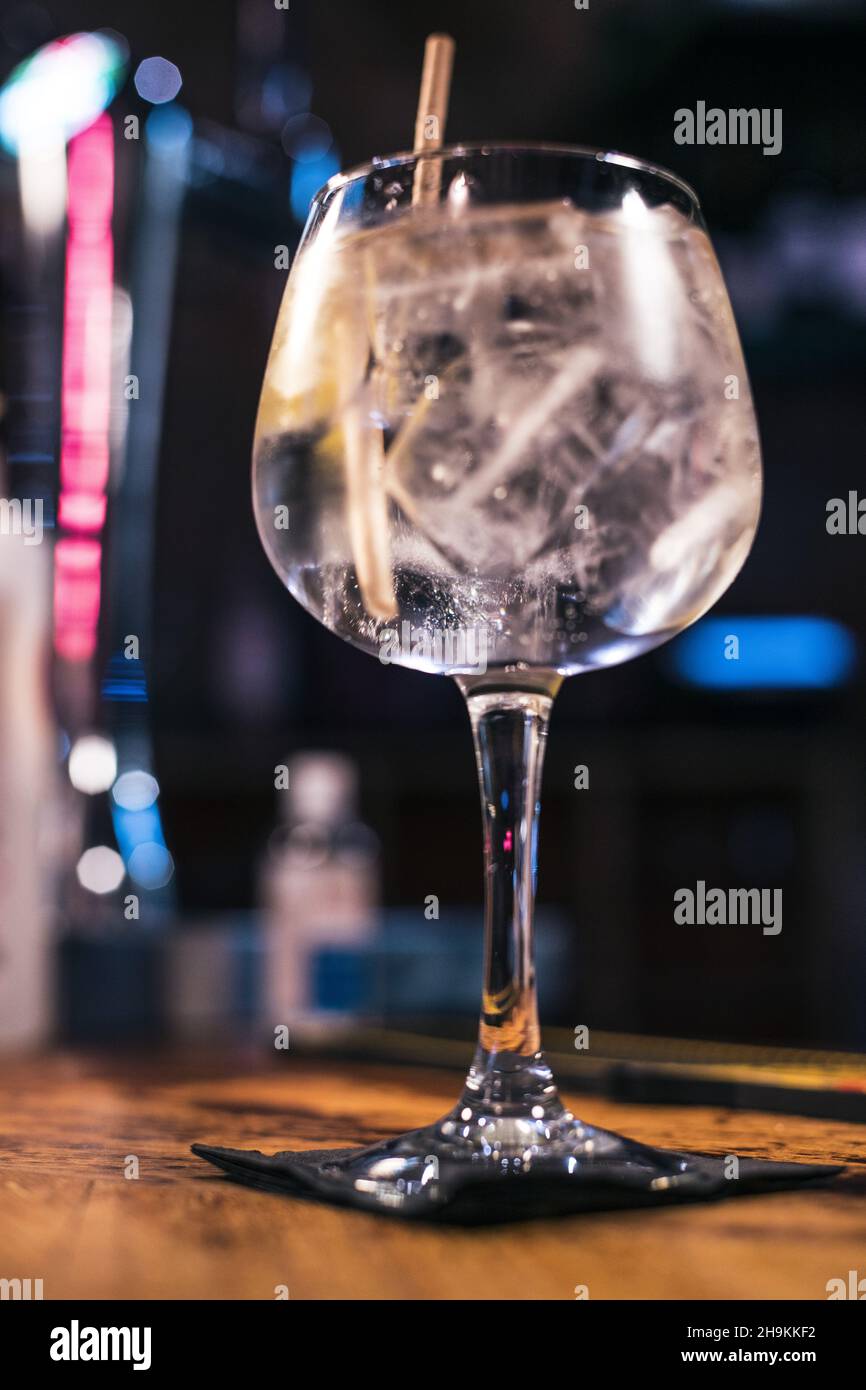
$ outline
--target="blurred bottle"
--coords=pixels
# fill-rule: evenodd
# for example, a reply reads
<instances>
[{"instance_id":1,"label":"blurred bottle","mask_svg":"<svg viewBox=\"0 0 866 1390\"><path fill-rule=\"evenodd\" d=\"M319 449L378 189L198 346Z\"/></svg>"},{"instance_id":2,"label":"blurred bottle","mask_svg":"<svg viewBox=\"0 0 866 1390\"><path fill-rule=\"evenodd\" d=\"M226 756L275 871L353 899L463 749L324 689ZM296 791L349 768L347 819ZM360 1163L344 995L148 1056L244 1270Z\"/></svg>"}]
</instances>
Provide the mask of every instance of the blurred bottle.
<instances>
[{"instance_id":1,"label":"blurred bottle","mask_svg":"<svg viewBox=\"0 0 866 1390\"><path fill-rule=\"evenodd\" d=\"M50 819L55 807L56 736L50 714L47 692L50 547L3 527L0 536L0 813L0 1046L23 1047L45 1042L53 1027L53 986L52 897L54 873Z\"/></svg>"},{"instance_id":2,"label":"blurred bottle","mask_svg":"<svg viewBox=\"0 0 866 1390\"><path fill-rule=\"evenodd\" d=\"M346 756L330 753L303 753L288 763L288 787L279 793L284 818L271 837L261 876L261 896L264 908L264 978L263 1003L267 1026L346 1022L371 1011L373 1004L373 944L378 925L380 902L379 847L375 834L357 819L357 769Z\"/></svg>"}]
</instances>

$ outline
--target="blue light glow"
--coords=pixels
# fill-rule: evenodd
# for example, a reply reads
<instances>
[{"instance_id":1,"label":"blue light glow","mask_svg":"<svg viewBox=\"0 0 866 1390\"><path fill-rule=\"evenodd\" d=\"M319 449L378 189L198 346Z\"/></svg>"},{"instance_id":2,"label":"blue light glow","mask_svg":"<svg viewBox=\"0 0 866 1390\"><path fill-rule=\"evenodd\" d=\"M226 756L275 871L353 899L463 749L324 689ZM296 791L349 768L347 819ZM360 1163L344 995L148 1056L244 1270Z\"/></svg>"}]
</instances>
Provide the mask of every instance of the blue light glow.
<instances>
[{"instance_id":1,"label":"blue light glow","mask_svg":"<svg viewBox=\"0 0 866 1390\"><path fill-rule=\"evenodd\" d=\"M145 844L154 843L165 846L160 814L156 802L141 810L129 811L114 803L111 809L113 826L117 845L127 865L133 852L138 847Z\"/></svg>"},{"instance_id":2,"label":"blue light glow","mask_svg":"<svg viewBox=\"0 0 866 1390\"><path fill-rule=\"evenodd\" d=\"M156 780L141 770L135 770L121 776L115 785L111 814L116 842L127 871L133 882L144 889L155 890L166 886L174 875L174 862L166 846L156 795L158 791ZM148 803L142 804L152 791L155 798Z\"/></svg>"},{"instance_id":3,"label":"blue light glow","mask_svg":"<svg viewBox=\"0 0 866 1390\"><path fill-rule=\"evenodd\" d=\"M154 842L147 842L136 847L131 854L127 867L131 878L142 887L149 889L155 889L166 886L173 875L174 867L172 858L165 846Z\"/></svg>"},{"instance_id":4,"label":"blue light glow","mask_svg":"<svg viewBox=\"0 0 866 1390\"><path fill-rule=\"evenodd\" d=\"M284 127L281 136L281 142L286 153L298 163L315 163L328 153L333 143L333 139L330 129L325 121L309 112L304 112L291 117Z\"/></svg>"},{"instance_id":5,"label":"blue light glow","mask_svg":"<svg viewBox=\"0 0 866 1390\"><path fill-rule=\"evenodd\" d=\"M143 888L164 888L174 873L174 861L165 845L163 827L156 801L141 810L123 810L116 802L110 812L114 825L114 836L130 877Z\"/></svg>"},{"instance_id":6,"label":"blue light glow","mask_svg":"<svg viewBox=\"0 0 866 1390\"><path fill-rule=\"evenodd\" d=\"M142 703L148 700L146 680L142 663L139 659L126 658L120 653L109 658L107 673L102 683L101 693L103 699L113 702Z\"/></svg>"},{"instance_id":7,"label":"blue light glow","mask_svg":"<svg viewBox=\"0 0 866 1390\"><path fill-rule=\"evenodd\" d=\"M292 169L290 199L293 214L299 222L305 222L311 199L323 184L339 171L340 159L338 151L334 148L313 161L295 164Z\"/></svg>"},{"instance_id":8,"label":"blue light glow","mask_svg":"<svg viewBox=\"0 0 866 1390\"><path fill-rule=\"evenodd\" d=\"M838 622L818 616L708 616L679 637L670 649L669 660L677 676L691 684L714 689L826 689L843 684L853 673L859 655L854 636Z\"/></svg>"},{"instance_id":9,"label":"blue light glow","mask_svg":"<svg viewBox=\"0 0 866 1390\"><path fill-rule=\"evenodd\" d=\"M159 153L172 154L181 151L188 143L193 133L193 123L189 114L182 106L173 103L155 107L148 116L145 126L147 143Z\"/></svg>"}]
</instances>

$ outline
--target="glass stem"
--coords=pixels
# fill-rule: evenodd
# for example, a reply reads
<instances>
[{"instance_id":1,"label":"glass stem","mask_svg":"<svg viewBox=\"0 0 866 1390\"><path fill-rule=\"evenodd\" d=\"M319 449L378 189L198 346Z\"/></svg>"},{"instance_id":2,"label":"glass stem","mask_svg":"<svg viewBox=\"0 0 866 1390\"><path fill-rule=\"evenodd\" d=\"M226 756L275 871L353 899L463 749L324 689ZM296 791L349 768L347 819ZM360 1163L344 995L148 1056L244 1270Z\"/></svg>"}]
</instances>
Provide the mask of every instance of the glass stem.
<instances>
[{"instance_id":1,"label":"glass stem","mask_svg":"<svg viewBox=\"0 0 866 1390\"><path fill-rule=\"evenodd\" d=\"M496 1115L518 1115L541 1103L547 1114L559 1106L551 1074L542 1054L536 994L533 928L541 776L553 691L506 690L490 691L467 689L463 682L474 737L482 804L485 876L485 923L484 976L478 1045L463 1100L475 1108L491 1108Z\"/></svg>"}]
</instances>

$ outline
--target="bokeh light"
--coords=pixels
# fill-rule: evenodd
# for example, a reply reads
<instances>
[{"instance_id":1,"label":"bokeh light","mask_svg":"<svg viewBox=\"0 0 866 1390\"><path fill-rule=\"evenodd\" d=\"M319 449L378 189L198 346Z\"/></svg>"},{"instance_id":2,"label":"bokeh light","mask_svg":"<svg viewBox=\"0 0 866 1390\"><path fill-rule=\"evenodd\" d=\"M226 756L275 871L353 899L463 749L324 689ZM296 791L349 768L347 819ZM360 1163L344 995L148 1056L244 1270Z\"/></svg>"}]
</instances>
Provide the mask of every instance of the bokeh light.
<instances>
[{"instance_id":1,"label":"bokeh light","mask_svg":"<svg viewBox=\"0 0 866 1390\"><path fill-rule=\"evenodd\" d=\"M97 32L74 34L46 45L14 69L0 92L0 143L12 153L53 145L59 137L65 142L89 126L109 104L119 88L125 69L126 54L120 37Z\"/></svg>"},{"instance_id":2,"label":"bokeh light","mask_svg":"<svg viewBox=\"0 0 866 1390\"><path fill-rule=\"evenodd\" d=\"M177 65L161 56L152 56L141 61L134 75L134 84L139 96L155 105L162 104L171 101L176 97L182 86L182 76Z\"/></svg>"},{"instance_id":3,"label":"bokeh light","mask_svg":"<svg viewBox=\"0 0 866 1390\"><path fill-rule=\"evenodd\" d=\"M152 805L159 794L159 785L155 777L143 770L132 770L122 774L116 781L112 790L112 795L117 805L128 811L141 811Z\"/></svg>"},{"instance_id":4,"label":"bokeh light","mask_svg":"<svg viewBox=\"0 0 866 1390\"><path fill-rule=\"evenodd\" d=\"M193 129L192 119L189 114L182 106L172 104L155 109L150 113L146 121L145 132L148 145L160 154L171 155L180 153L190 140Z\"/></svg>"},{"instance_id":5,"label":"bokeh light","mask_svg":"<svg viewBox=\"0 0 866 1390\"><path fill-rule=\"evenodd\" d=\"M295 160L301 163L312 163L322 158L333 146L333 137L329 127L325 121L309 112L293 115L286 123L281 134L281 142L286 153Z\"/></svg>"},{"instance_id":6,"label":"bokeh light","mask_svg":"<svg viewBox=\"0 0 866 1390\"><path fill-rule=\"evenodd\" d=\"M148 889L155 889L165 886L174 874L174 864L171 856L165 846L152 840L138 845L131 853L127 865L130 876L141 886Z\"/></svg>"},{"instance_id":7,"label":"bokeh light","mask_svg":"<svg viewBox=\"0 0 866 1390\"><path fill-rule=\"evenodd\" d=\"M85 735L76 740L70 751L68 767L70 781L77 790L91 795L106 791L110 788L117 774L117 757L114 744L102 735Z\"/></svg>"},{"instance_id":8,"label":"bokeh light","mask_svg":"<svg viewBox=\"0 0 866 1390\"><path fill-rule=\"evenodd\" d=\"M76 867L76 875L82 887L96 894L104 894L116 890L123 880L125 873L123 860L117 851L109 847L100 845L89 848L81 855Z\"/></svg>"}]
</instances>

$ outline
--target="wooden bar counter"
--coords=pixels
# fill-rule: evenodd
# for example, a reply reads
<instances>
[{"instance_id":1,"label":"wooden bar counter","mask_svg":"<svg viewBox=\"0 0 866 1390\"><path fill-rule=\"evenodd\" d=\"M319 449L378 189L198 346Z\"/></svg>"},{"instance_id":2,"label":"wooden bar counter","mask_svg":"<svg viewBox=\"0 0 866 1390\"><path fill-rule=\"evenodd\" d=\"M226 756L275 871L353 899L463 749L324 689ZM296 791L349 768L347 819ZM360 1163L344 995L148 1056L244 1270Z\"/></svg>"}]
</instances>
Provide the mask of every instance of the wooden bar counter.
<instances>
[{"instance_id":1,"label":"wooden bar counter","mask_svg":"<svg viewBox=\"0 0 866 1390\"><path fill-rule=\"evenodd\" d=\"M575 1286L586 1285L591 1299L826 1299L827 1280L866 1273L866 1126L713 1108L625 1105L568 1092L568 1101L582 1117L656 1145L779 1159L846 1163L849 1172L830 1187L667 1209L585 1215L484 1230L427 1227L245 1189L189 1154L195 1140L264 1150L362 1144L428 1122L452 1104L460 1080L450 1071L284 1057L271 1063L251 1054L137 1052L133 1055L56 1054L3 1061L0 1083L0 1278L42 1278L45 1299L273 1299L282 1285L293 1299L574 1299Z\"/></svg>"}]
</instances>

